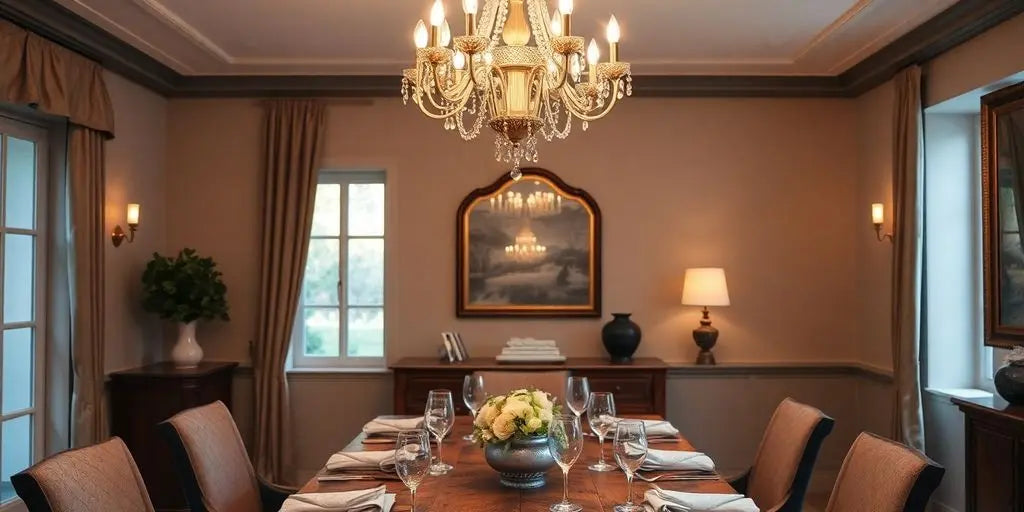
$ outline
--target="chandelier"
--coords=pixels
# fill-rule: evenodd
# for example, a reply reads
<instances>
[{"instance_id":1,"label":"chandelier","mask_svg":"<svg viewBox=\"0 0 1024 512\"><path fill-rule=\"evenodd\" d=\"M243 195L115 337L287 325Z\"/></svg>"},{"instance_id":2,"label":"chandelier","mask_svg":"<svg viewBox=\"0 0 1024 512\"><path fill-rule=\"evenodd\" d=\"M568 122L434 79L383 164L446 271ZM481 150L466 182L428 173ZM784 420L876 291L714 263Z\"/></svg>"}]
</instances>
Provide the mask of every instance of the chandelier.
<instances>
[{"instance_id":1,"label":"chandelier","mask_svg":"<svg viewBox=\"0 0 1024 512\"><path fill-rule=\"evenodd\" d=\"M535 191L524 196L521 192L510 191L505 194L497 194L490 198L490 212L498 214L519 217L524 216L534 218L558 214L562 212L562 196L551 192Z\"/></svg>"},{"instance_id":2,"label":"chandelier","mask_svg":"<svg viewBox=\"0 0 1024 512\"><path fill-rule=\"evenodd\" d=\"M516 261L523 262L532 262L537 260L545 255L547 249L545 246L537 244L537 238L527 224L520 231L515 238L515 243L505 247L506 256Z\"/></svg>"},{"instance_id":3,"label":"chandelier","mask_svg":"<svg viewBox=\"0 0 1024 512\"><path fill-rule=\"evenodd\" d=\"M545 0L486 0L478 21L478 0L462 0L465 16L465 35L452 37L441 0L435 0L430 13L430 29L421 19L413 30L416 53L415 67L403 70L402 89L403 102L413 101L426 116L443 121L445 130L457 130L465 141L478 137L484 122L496 132L495 159L513 164L510 174L513 180L521 179L520 161L537 162L537 135L548 141L566 138L570 133L574 117L581 120L584 131L589 122L605 117L623 95L632 95L632 80L629 63L618 61L619 25L612 15L606 30L609 47L609 62L600 62L600 48L592 38L584 56L584 38L571 33L572 0L559 0L559 9L550 16Z\"/></svg>"}]
</instances>

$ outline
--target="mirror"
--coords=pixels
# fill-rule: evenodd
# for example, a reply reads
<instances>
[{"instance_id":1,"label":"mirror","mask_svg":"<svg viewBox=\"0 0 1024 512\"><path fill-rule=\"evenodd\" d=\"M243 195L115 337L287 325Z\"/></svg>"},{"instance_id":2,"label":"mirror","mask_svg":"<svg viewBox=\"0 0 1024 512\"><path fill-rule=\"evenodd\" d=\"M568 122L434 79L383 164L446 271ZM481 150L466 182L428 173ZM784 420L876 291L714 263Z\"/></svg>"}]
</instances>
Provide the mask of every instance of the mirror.
<instances>
[{"instance_id":1,"label":"mirror","mask_svg":"<svg viewBox=\"0 0 1024 512\"><path fill-rule=\"evenodd\" d=\"M522 178L515 182L506 174L489 186L472 191L460 205L457 218L457 316L600 316L600 212L595 201L585 191L568 186L555 174L543 169L522 168Z\"/></svg>"},{"instance_id":2,"label":"mirror","mask_svg":"<svg viewBox=\"0 0 1024 512\"><path fill-rule=\"evenodd\" d=\"M1024 82L983 96L981 114L984 270L985 344L993 346L1010 347L1024 343L1024 136Z\"/></svg>"}]
</instances>

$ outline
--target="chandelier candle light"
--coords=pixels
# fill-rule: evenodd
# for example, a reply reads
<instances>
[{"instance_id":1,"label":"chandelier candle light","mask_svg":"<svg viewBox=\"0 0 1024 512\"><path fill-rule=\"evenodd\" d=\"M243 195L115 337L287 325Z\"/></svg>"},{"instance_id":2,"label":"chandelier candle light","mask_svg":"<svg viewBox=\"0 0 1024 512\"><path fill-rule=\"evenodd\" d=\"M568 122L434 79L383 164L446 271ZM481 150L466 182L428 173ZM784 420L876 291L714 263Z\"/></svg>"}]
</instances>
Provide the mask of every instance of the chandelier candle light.
<instances>
[{"instance_id":1,"label":"chandelier candle light","mask_svg":"<svg viewBox=\"0 0 1024 512\"><path fill-rule=\"evenodd\" d=\"M549 16L546 0L486 0L478 18L478 0L462 0L465 17L465 35L452 37L441 0L435 0L430 12L430 28L421 20L416 24L413 35L416 51L415 67L403 70L402 89L403 102L411 99L426 116L443 121L444 129L457 131L467 141L478 136L485 121L496 133L496 160L512 163L511 178L521 179L520 164L522 160L537 162L537 135L548 141L567 138L571 130L573 118L581 119L584 131L590 121L600 119L609 113L619 99L632 94L630 63L618 61L619 24L612 15L605 30L609 46L609 62L600 62L600 48L593 38L584 53L584 37L572 35L573 0L559 0L559 10ZM586 78L582 77L586 61Z\"/></svg>"}]
</instances>

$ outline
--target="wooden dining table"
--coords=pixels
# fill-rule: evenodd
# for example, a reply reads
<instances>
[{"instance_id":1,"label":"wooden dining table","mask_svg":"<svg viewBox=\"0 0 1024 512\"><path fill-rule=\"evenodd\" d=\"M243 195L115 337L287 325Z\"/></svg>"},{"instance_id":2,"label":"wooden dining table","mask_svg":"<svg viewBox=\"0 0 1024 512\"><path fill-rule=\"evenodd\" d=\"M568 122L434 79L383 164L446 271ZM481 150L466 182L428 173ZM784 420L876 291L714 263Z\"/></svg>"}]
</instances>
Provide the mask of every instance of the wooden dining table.
<instances>
[{"instance_id":1,"label":"wooden dining table","mask_svg":"<svg viewBox=\"0 0 1024 512\"><path fill-rule=\"evenodd\" d=\"M461 416L456 418L452 431L443 443L443 460L455 467L447 475L427 476L417 491L416 512L547 512L551 504L561 501L563 485L561 470L555 465L548 473L546 487L530 490L509 489L500 484L497 472L487 465L482 448L461 438L472 431L471 417ZM600 447L596 437L586 436L583 453L569 472L569 500L582 506L584 511L609 510L626 500L627 486L625 473L618 471L600 473L588 470L587 466L598 460ZM349 491L386 485L389 492L398 494L394 512L410 511L410 493L400 480L319 481L320 473L301 488L300 493ZM735 493L734 489L720 476L711 480L658 481L657 485L664 489L705 493ZM365 436L361 433L342 451L365 451L395 449L392 444L364 443ZM695 451L693 445L681 436L676 440L652 443L650 448ZM651 485L636 478L633 485L634 502L639 503ZM611 440L605 440L605 459L614 464ZM651 415L632 416L642 419L662 419Z\"/></svg>"}]
</instances>

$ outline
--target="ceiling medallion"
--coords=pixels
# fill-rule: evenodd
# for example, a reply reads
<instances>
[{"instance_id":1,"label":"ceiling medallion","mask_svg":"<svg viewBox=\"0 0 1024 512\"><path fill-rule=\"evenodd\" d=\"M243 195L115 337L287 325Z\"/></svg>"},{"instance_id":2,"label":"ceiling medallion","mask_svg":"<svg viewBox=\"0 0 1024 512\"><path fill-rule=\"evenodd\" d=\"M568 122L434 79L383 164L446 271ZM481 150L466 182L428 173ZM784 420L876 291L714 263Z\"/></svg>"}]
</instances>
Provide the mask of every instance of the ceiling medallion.
<instances>
[{"instance_id":1,"label":"ceiling medallion","mask_svg":"<svg viewBox=\"0 0 1024 512\"><path fill-rule=\"evenodd\" d=\"M411 99L426 116L443 121L444 129L458 131L464 140L476 139L485 123L496 132L495 159L513 164L510 175L515 181L521 177L520 164L522 160L537 162L537 135L548 141L567 138L571 130L573 118L579 118L585 131L589 122L606 116L620 99L632 94L632 81L629 63L618 61L619 26L614 16L608 22L606 33L609 44L609 62L600 62L600 50L595 40L591 40L584 60L584 37L571 35L572 0L559 0L559 10L550 16L544 0L486 0L478 21L478 0L462 0L465 16L465 35L452 37L441 0L435 0L430 15L430 28L420 19L414 30L416 67L404 70L402 82L403 102Z\"/></svg>"}]
</instances>

